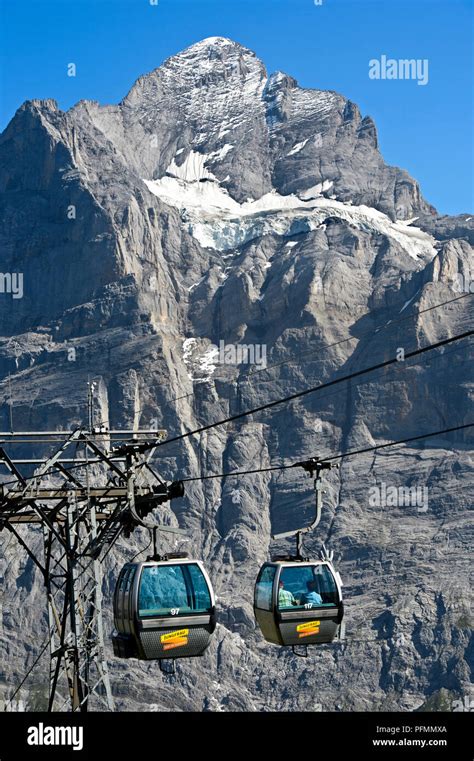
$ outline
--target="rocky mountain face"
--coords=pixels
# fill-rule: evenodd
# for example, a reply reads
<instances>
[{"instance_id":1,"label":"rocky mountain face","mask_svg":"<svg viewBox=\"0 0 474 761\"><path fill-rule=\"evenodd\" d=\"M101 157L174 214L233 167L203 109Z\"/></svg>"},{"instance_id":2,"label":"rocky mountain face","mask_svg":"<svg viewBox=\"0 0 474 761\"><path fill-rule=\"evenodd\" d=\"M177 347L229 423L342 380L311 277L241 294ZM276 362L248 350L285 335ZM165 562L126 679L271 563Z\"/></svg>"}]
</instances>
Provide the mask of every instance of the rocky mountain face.
<instances>
[{"instance_id":1,"label":"rocky mountain face","mask_svg":"<svg viewBox=\"0 0 474 761\"><path fill-rule=\"evenodd\" d=\"M83 101L64 113L53 100L25 102L0 137L1 238L0 349L1 430L10 429L10 393L16 431L70 429L86 421L86 381L95 378L94 417L112 427L165 427L170 436L296 392L469 329L473 323L472 297L416 314L474 290L474 218L439 216L407 172L386 165L379 151L375 126L353 103L335 92L303 89L286 73L269 74L253 52L225 38L213 38L197 43L138 80L119 106ZM162 510L190 534L186 549L205 560L218 595L219 624L212 646L200 660L179 662L175 676L161 676L157 664L111 660L112 685L119 710L379 710L452 709L453 701L470 694L473 660L469 566L472 525L468 521L474 472L472 433L468 430L348 459L328 474L323 518L317 532L306 539L306 550L315 554L323 541L332 548L346 588L346 640L311 652L306 661L266 643L255 626L252 608L253 584L260 565L272 552L291 549L292 541L271 542L271 535L311 521L313 505L312 482L298 470L189 483L185 497ZM160 449L155 465L167 479L263 467L361 448L472 422L472 345L465 341L425 355ZM22 551L3 534L4 574L3 625L0 635L2 695L7 695L37 653L47 627L42 581ZM147 537L139 532L119 544L105 566L106 631L111 632L111 594L121 563L147 544ZM427 503L386 505L374 496L382 486L427 488ZM14 454L41 457L45 449L16 447ZM41 690L47 665L24 690Z\"/></svg>"}]
</instances>

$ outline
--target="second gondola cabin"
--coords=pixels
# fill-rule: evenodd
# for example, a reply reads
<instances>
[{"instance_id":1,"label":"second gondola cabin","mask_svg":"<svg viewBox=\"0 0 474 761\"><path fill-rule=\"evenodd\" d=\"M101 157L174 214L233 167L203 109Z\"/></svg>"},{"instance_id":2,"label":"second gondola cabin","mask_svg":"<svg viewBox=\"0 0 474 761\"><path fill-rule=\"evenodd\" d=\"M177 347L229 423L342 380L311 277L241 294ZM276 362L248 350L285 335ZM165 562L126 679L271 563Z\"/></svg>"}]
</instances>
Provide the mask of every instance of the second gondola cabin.
<instances>
[{"instance_id":1,"label":"second gondola cabin","mask_svg":"<svg viewBox=\"0 0 474 761\"><path fill-rule=\"evenodd\" d=\"M254 604L255 617L264 637L268 642L282 646L314 645L330 643L337 637L343 616L342 585L340 576L329 561L276 560L263 565L259 572L255 587Z\"/></svg>"},{"instance_id":2,"label":"second gondola cabin","mask_svg":"<svg viewBox=\"0 0 474 761\"><path fill-rule=\"evenodd\" d=\"M216 625L215 614L215 597L210 580L201 562L177 556L169 556L165 559L126 564L119 575L114 594L114 620L115 630L112 636L115 657L145 660L201 656L209 644Z\"/></svg>"}]
</instances>

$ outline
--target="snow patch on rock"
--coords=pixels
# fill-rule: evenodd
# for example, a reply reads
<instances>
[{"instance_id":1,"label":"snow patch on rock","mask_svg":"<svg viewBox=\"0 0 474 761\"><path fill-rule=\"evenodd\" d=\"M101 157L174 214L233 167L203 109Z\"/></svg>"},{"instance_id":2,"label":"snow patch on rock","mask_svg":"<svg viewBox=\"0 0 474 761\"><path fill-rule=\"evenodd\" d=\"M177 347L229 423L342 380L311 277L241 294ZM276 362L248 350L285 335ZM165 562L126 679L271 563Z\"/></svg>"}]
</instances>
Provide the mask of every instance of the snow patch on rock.
<instances>
[{"instance_id":1,"label":"snow patch on rock","mask_svg":"<svg viewBox=\"0 0 474 761\"><path fill-rule=\"evenodd\" d=\"M294 155L298 153L304 148L308 141L308 139L298 143L286 154L288 157Z\"/></svg>"},{"instance_id":2,"label":"snow patch on rock","mask_svg":"<svg viewBox=\"0 0 474 761\"><path fill-rule=\"evenodd\" d=\"M208 155L191 150L182 164L178 166L174 159L167 168L166 172L173 177L188 183L198 182L204 179L215 179L213 175L209 172L205 166Z\"/></svg>"},{"instance_id":3,"label":"snow patch on rock","mask_svg":"<svg viewBox=\"0 0 474 761\"><path fill-rule=\"evenodd\" d=\"M212 378L217 366L216 362L218 355L218 348L212 345L202 352L197 339L193 338L188 338L184 340L182 349L183 353L183 361L187 368L188 372L188 376L191 381L199 383L209 382Z\"/></svg>"},{"instance_id":4,"label":"snow patch on rock","mask_svg":"<svg viewBox=\"0 0 474 761\"><path fill-rule=\"evenodd\" d=\"M310 200L319 196L333 186L333 181L325 180L325 181L309 188L303 192L299 193L299 197L304 200Z\"/></svg>"},{"instance_id":5,"label":"snow patch on rock","mask_svg":"<svg viewBox=\"0 0 474 761\"><path fill-rule=\"evenodd\" d=\"M330 181L325 181L297 195L293 194L282 196L275 190L256 200L249 200L241 204L231 197L226 189L208 175L199 181L186 180L181 177L164 177L158 180L144 180L148 189L166 203L180 209L186 209L189 222L189 231L199 242L202 247L217 250L222 252L237 248L251 240L270 234L276 234L284 237L324 228L325 219L330 216L346 221L361 231L376 232L390 237L397 241L409 256L423 264L433 259L436 254L435 241L431 235L418 228L400 221L392 222L386 214L365 205L356 206L319 195L333 185ZM206 157L199 159L191 158L181 176L195 177L205 172L204 165Z\"/></svg>"}]
</instances>

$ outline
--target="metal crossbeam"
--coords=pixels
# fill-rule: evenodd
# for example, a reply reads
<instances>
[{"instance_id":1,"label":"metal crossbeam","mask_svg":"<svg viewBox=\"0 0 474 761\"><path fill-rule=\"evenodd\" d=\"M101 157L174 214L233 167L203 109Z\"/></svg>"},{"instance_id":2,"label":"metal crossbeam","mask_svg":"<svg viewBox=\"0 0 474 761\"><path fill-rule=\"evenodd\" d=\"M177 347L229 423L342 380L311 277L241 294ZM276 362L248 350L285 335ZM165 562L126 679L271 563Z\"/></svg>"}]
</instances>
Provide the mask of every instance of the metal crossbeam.
<instances>
[{"instance_id":1,"label":"metal crossbeam","mask_svg":"<svg viewBox=\"0 0 474 761\"><path fill-rule=\"evenodd\" d=\"M16 490L12 490L6 493L3 498L5 504L10 504L16 502L24 503L33 498L43 500L61 500L73 497L79 499L84 499L88 497L115 499L122 497L126 497L128 492L126 487L113 487L91 488L88 492L86 488L71 488L45 489L35 488L33 495L29 495L26 499L23 495L23 491ZM153 493L150 487L146 488L137 488L136 492L136 496L147 496Z\"/></svg>"}]
</instances>

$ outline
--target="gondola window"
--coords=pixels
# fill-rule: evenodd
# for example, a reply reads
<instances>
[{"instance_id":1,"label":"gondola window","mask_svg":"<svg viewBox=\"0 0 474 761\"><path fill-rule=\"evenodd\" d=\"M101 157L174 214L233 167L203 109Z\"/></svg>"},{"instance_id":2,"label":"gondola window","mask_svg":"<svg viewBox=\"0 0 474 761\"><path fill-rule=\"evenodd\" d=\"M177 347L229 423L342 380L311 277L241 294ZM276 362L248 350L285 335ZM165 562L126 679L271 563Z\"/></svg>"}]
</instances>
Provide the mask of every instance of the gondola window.
<instances>
[{"instance_id":1,"label":"gondola window","mask_svg":"<svg viewBox=\"0 0 474 761\"><path fill-rule=\"evenodd\" d=\"M211 606L210 596L203 574L197 565L189 564L185 565L169 565L144 567L140 581L139 604L139 617L147 617L177 615L205 611L209 610Z\"/></svg>"},{"instance_id":2,"label":"gondola window","mask_svg":"<svg viewBox=\"0 0 474 761\"><path fill-rule=\"evenodd\" d=\"M195 612L208 612L211 608L211 600L208 586L202 572L198 566L194 564L190 564L182 568L184 573L188 572L190 576L193 595L193 607Z\"/></svg>"},{"instance_id":3,"label":"gondola window","mask_svg":"<svg viewBox=\"0 0 474 761\"><path fill-rule=\"evenodd\" d=\"M257 608L264 610L271 610L272 606L272 598L274 577L277 569L273 566L265 566L261 571L259 578L257 581L255 592L255 604Z\"/></svg>"},{"instance_id":4,"label":"gondola window","mask_svg":"<svg viewBox=\"0 0 474 761\"><path fill-rule=\"evenodd\" d=\"M333 576L326 566L302 566L283 568L280 577L280 584L285 593L279 595L279 609L291 608L298 609L321 607L329 607L337 604L337 589Z\"/></svg>"}]
</instances>

